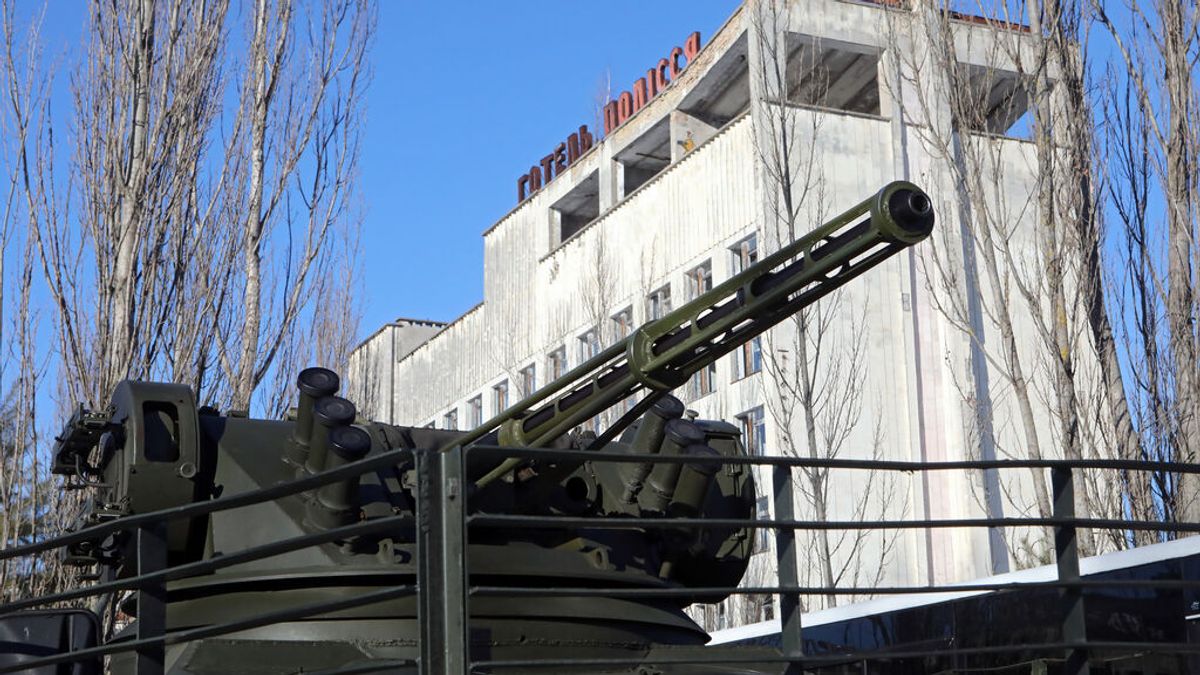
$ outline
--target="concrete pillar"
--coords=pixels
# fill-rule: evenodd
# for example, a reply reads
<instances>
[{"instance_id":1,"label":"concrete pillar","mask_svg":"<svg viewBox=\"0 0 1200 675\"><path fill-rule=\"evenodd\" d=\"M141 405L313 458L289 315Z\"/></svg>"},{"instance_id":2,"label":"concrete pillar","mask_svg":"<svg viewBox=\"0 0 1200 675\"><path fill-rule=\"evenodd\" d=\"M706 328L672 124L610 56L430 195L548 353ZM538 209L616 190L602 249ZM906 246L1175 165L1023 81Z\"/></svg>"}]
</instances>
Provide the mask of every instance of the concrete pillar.
<instances>
[{"instance_id":1,"label":"concrete pillar","mask_svg":"<svg viewBox=\"0 0 1200 675\"><path fill-rule=\"evenodd\" d=\"M607 144L599 149L602 155L598 163L599 171L599 210L602 214L619 202L623 196L623 167L612 156L611 148Z\"/></svg>"},{"instance_id":2,"label":"concrete pillar","mask_svg":"<svg viewBox=\"0 0 1200 675\"><path fill-rule=\"evenodd\" d=\"M693 149L713 136L718 129L693 116L679 110L673 110L670 114L669 122L671 159L672 163L677 162Z\"/></svg>"}]
</instances>

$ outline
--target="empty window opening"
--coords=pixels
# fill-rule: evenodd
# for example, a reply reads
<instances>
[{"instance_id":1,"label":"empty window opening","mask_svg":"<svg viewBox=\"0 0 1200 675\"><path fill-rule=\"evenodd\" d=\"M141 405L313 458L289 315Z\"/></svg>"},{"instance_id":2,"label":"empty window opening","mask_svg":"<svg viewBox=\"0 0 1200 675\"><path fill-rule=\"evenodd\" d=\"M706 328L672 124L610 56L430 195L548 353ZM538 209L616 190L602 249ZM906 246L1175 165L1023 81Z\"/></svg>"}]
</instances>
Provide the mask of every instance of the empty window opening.
<instances>
[{"instance_id":1,"label":"empty window opening","mask_svg":"<svg viewBox=\"0 0 1200 675\"><path fill-rule=\"evenodd\" d=\"M472 429L481 425L483 421L483 405L481 396L476 396L468 401L468 423Z\"/></svg>"},{"instance_id":2,"label":"empty window opening","mask_svg":"<svg viewBox=\"0 0 1200 675\"><path fill-rule=\"evenodd\" d=\"M711 363L693 374L689 381L687 389L688 400L695 400L711 394L715 389L715 385L717 374L716 363Z\"/></svg>"},{"instance_id":3,"label":"empty window opening","mask_svg":"<svg viewBox=\"0 0 1200 675\"><path fill-rule=\"evenodd\" d=\"M612 316L614 336L617 341L628 337L632 329L632 307L626 307Z\"/></svg>"},{"instance_id":4,"label":"empty window opening","mask_svg":"<svg viewBox=\"0 0 1200 675\"><path fill-rule=\"evenodd\" d=\"M751 265L758 261L757 238L756 234L752 234L736 243L730 247L732 274L736 275L747 269Z\"/></svg>"},{"instance_id":5,"label":"empty window opening","mask_svg":"<svg viewBox=\"0 0 1200 675\"><path fill-rule=\"evenodd\" d=\"M536 364L530 364L518 372L521 388L520 397L528 396L534 393L537 387L536 372Z\"/></svg>"},{"instance_id":6,"label":"empty window opening","mask_svg":"<svg viewBox=\"0 0 1200 675\"><path fill-rule=\"evenodd\" d=\"M548 354L548 376L550 381L556 380L562 376L566 371L567 367L567 360L565 347L561 347Z\"/></svg>"},{"instance_id":7,"label":"empty window opening","mask_svg":"<svg viewBox=\"0 0 1200 675\"><path fill-rule=\"evenodd\" d=\"M509 408L509 387L508 380L506 379L493 386L493 408L494 414L498 414Z\"/></svg>"},{"instance_id":8,"label":"empty window opening","mask_svg":"<svg viewBox=\"0 0 1200 675\"><path fill-rule=\"evenodd\" d=\"M712 290L713 286L712 264L710 260L706 260L700 265L689 271L687 275L688 299L694 299L706 292Z\"/></svg>"},{"instance_id":9,"label":"empty window opening","mask_svg":"<svg viewBox=\"0 0 1200 675\"><path fill-rule=\"evenodd\" d=\"M594 171L551 206L552 225L560 243L571 238L599 216L599 178L598 171Z\"/></svg>"},{"instance_id":10,"label":"empty window opening","mask_svg":"<svg viewBox=\"0 0 1200 675\"><path fill-rule=\"evenodd\" d=\"M656 320L661 318L671 311L672 308L670 287L669 284L654 291L647 296L647 316L648 320Z\"/></svg>"},{"instance_id":11,"label":"empty window opening","mask_svg":"<svg viewBox=\"0 0 1200 675\"><path fill-rule=\"evenodd\" d=\"M765 421L762 406L758 406L736 416L742 435L742 441L749 454L753 456L763 456L766 450L765 441Z\"/></svg>"},{"instance_id":12,"label":"empty window opening","mask_svg":"<svg viewBox=\"0 0 1200 675\"><path fill-rule=\"evenodd\" d=\"M623 181L621 194L622 198L632 193L667 167L671 161L670 134L669 118L665 117L618 153L616 157L622 168Z\"/></svg>"},{"instance_id":13,"label":"empty window opening","mask_svg":"<svg viewBox=\"0 0 1200 675\"><path fill-rule=\"evenodd\" d=\"M955 115L961 127L973 131L1018 137L1029 137L1030 119L1028 90L1018 73L968 64L960 64L956 77L959 83L951 100Z\"/></svg>"},{"instance_id":14,"label":"empty window opening","mask_svg":"<svg viewBox=\"0 0 1200 675\"><path fill-rule=\"evenodd\" d=\"M754 543L753 553L762 553L770 550L770 541L772 533L772 529L768 527L757 527ZM767 496L758 496L756 500L756 519L762 521L770 520L770 512L768 498Z\"/></svg>"},{"instance_id":15,"label":"empty window opening","mask_svg":"<svg viewBox=\"0 0 1200 675\"><path fill-rule=\"evenodd\" d=\"M736 381L760 371L762 360L761 335L737 348L732 355L733 361L733 379Z\"/></svg>"},{"instance_id":16,"label":"empty window opening","mask_svg":"<svg viewBox=\"0 0 1200 675\"><path fill-rule=\"evenodd\" d=\"M857 51L844 43L794 34L789 34L787 38L788 52L786 77L788 101L796 104L873 115L880 115L879 58L878 53Z\"/></svg>"},{"instance_id":17,"label":"empty window opening","mask_svg":"<svg viewBox=\"0 0 1200 675\"><path fill-rule=\"evenodd\" d=\"M579 336L579 346L580 364L597 355L601 352L601 343L598 329L593 328Z\"/></svg>"}]
</instances>

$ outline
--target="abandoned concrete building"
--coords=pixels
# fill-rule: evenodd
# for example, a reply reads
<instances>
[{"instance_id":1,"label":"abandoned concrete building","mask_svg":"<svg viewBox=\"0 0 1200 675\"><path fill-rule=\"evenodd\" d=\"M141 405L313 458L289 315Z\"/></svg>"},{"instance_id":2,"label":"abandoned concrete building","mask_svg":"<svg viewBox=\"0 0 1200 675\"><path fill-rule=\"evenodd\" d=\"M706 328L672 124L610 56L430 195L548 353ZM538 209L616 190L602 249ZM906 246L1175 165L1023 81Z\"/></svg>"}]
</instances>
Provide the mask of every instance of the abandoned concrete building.
<instances>
[{"instance_id":1,"label":"abandoned concrete building","mask_svg":"<svg viewBox=\"0 0 1200 675\"><path fill-rule=\"evenodd\" d=\"M957 290L937 281L926 249L896 257L844 289L820 314L823 335L805 337L810 358L819 338L822 363L812 374L827 396L842 403L815 411L824 432L808 436L789 378L796 367L797 327L786 322L700 374L675 394L701 416L739 424L753 453L944 460L996 455L996 447L1017 447L1011 402L997 377L989 379L975 350L992 337L985 322L965 328L942 311L945 293L973 294L979 281L963 248L961 223L970 219L931 132L966 143L985 143L997 162L982 182L1008 194L1014 220L1026 219L1036 150L1017 135L1027 108L1017 70L992 43L1002 28L961 17L952 22L957 60L986 113L969 124L952 124L947 94L922 71L931 59L921 12L894 1L799 0L772 25L752 1L740 6L712 36L680 36L679 46L646 45L647 61L665 55L648 73L614 74L634 85L607 108L605 129L565 129L558 151L519 177L516 207L485 229L484 295L478 305L448 324L402 319L379 328L356 349L350 376L365 414L389 423L470 429L630 331L744 268L779 242L779 185L764 164L777 134L792 133L798 166L792 168L795 221L807 228L839 213L894 179L912 180L933 195L940 216L935 245L953 253L936 264L956 267ZM841 585L946 583L1006 571L1019 564L1020 544L979 529L867 532L837 542L829 551ZM833 472L822 498L830 518L958 518L1002 515L1026 509L1021 483L951 472L871 477ZM770 599L708 609L714 628L771 617ZM990 401L993 443L979 443L977 404ZM819 564L806 558L799 567L813 585L822 583ZM766 64L784 63L785 85L772 85ZM769 538L763 536L760 575L773 569ZM797 518L812 516L811 494L797 504ZM811 557L821 547L801 544L801 555ZM764 495L759 515L770 517Z\"/></svg>"}]
</instances>

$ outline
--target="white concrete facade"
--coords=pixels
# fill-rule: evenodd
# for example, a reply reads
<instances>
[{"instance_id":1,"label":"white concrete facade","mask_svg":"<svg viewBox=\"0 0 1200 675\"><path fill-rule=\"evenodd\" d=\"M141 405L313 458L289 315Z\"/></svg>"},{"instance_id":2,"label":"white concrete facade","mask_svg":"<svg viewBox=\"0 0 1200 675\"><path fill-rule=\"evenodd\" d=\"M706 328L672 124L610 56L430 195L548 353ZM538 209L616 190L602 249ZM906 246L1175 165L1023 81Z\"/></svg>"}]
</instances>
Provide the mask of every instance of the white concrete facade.
<instances>
[{"instance_id":1,"label":"white concrete facade","mask_svg":"<svg viewBox=\"0 0 1200 675\"><path fill-rule=\"evenodd\" d=\"M751 66L760 48L751 4L737 10L672 84L553 180L485 231L484 300L448 326L393 323L363 342L354 355L351 380L372 383L363 413L394 424L468 427L522 396L530 367L540 387L557 367L578 365L594 341L609 344L632 325L647 321L666 287L675 306L688 299L698 279L724 280L734 273L745 252L741 244L753 238L760 254L771 249L769 184L758 164L767 102ZM986 397L993 403L996 445L1019 447L1010 404L998 383L972 376L972 340L937 311L939 289L928 281L922 252L897 256L846 287L830 332L829 357L858 337L864 346L862 365L854 373L862 401L840 457L947 460L977 457L975 412L970 402ZM908 72L921 46L897 32L896 25L919 20L921 13L844 0L804 0L781 29L793 43L834 50L848 64L841 76L868 83L833 109L791 102L801 147L811 149L822 197L802 208L801 220L815 224L855 204L892 179L910 179L929 191L939 211L938 244L958 253L964 294L976 293L974 273L962 257L959 197L936 153L927 152L913 127L935 128L945 120L921 118L930 96ZM1012 560L981 530L906 531L889 540L871 539L854 551L859 583L943 583L1007 571ZM830 519L846 519L863 507L872 517L959 518L987 516L980 477L946 472L889 477L886 486L851 474L833 474ZM675 392L702 417L749 421L761 410L766 453L781 452L781 389L765 371L748 372L741 352L723 358L703 386ZM1009 194L1032 195L1033 145L1001 136L964 134L967 142L991 144L1006 166L992 183ZM986 28L960 21L960 60L978 63ZM563 241L563 210L593 201L597 215ZM1023 514L1023 479L1006 478L999 516ZM794 338L786 324L765 335L762 349L780 350ZM638 165L640 155L654 155L665 165ZM1028 209L1012 216L1022 222L1034 218ZM988 326L980 325L980 343L990 339ZM897 111L896 91L904 98L904 116ZM797 517L812 516L800 503Z\"/></svg>"}]
</instances>

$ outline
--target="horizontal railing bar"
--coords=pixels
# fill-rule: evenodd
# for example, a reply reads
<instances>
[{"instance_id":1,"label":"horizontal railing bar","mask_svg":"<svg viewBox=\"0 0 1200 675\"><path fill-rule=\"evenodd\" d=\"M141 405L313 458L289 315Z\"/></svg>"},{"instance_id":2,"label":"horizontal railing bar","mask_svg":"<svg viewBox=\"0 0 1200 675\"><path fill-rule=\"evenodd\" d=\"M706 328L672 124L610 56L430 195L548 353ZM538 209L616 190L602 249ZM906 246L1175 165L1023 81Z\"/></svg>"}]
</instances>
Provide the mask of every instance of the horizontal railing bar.
<instances>
[{"instance_id":1,"label":"horizontal railing bar","mask_svg":"<svg viewBox=\"0 0 1200 675\"><path fill-rule=\"evenodd\" d=\"M208 573L222 568L253 561L349 537L367 535L404 525L415 525L415 519L410 515L398 515L353 524L260 545L241 551L225 554L219 554L213 558L175 566L160 571L102 583L43 596L10 602L0 606L0 615L10 612L40 605L71 600L125 590L140 589L149 584Z\"/></svg>"},{"instance_id":2,"label":"horizontal railing bar","mask_svg":"<svg viewBox=\"0 0 1200 675\"><path fill-rule=\"evenodd\" d=\"M277 499L394 465L410 456L411 450L399 448L327 471L287 482L212 500L188 504L152 512L127 516L41 541L0 549L0 560L32 555L83 541L101 538L114 533L158 521L194 517ZM1200 465L1132 460L1017 460L928 462L772 457L722 457L722 463L773 466L888 470L901 471L1007 468L1051 468L1060 467L1200 473ZM582 451L508 448L478 445L469 447L468 451L526 458L585 459L592 461L686 463L693 461L686 456L671 456ZM1193 531L1164 528L1160 531Z\"/></svg>"},{"instance_id":3,"label":"horizontal railing bar","mask_svg":"<svg viewBox=\"0 0 1200 675\"><path fill-rule=\"evenodd\" d=\"M1161 642L1084 641L1080 642L1055 642L998 646L896 651L850 652L839 654L806 656L794 659L783 656L755 655L724 655L721 651L735 652L738 646L726 645L704 648L705 654L695 657L684 657L661 655L619 658L582 658L490 660L471 661L471 667L505 667L509 668L532 667L666 665L780 663L789 663L805 667L813 665L938 657L982 656L1026 651L1045 652L1073 649L1138 651L1151 653L1200 654L1200 644Z\"/></svg>"},{"instance_id":4,"label":"horizontal railing bar","mask_svg":"<svg viewBox=\"0 0 1200 675\"><path fill-rule=\"evenodd\" d=\"M988 518L855 521L776 520L740 518L592 517L562 516L539 516L516 514L493 514L478 513L468 516L468 524L487 527L556 528L571 527L630 530L681 527L695 528L754 527L769 529L814 530L850 530L994 527L1071 526L1095 529L1118 529L1171 532L1200 532L1200 523L1188 523L1089 518Z\"/></svg>"},{"instance_id":5,"label":"horizontal railing bar","mask_svg":"<svg viewBox=\"0 0 1200 675\"><path fill-rule=\"evenodd\" d=\"M927 461L789 457L773 456L720 456L719 461L724 464L873 470L883 470L903 472L946 470L1061 468L1160 471L1184 473L1200 473L1200 464L1172 462L1115 459L1015 459L991 460ZM650 461L672 464L694 463L696 458L685 455L669 455L601 451L531 448L513 448L491 445L474 445L463 448L471 454L528 459L585 460L620 463L642 463Z\"/></svg>"},{"instance_id":6,"label":"horizontal railing bar","mask_svg":"<svg viewBox=\"0 0 1200 675\"><path fill-rule=\"evenodd\" d=\"M413 659L391 659L356 664L339 668L317 671L304 670L294 671L294 675L355 675L388 671L401 667L419 666L419 660Z\"/></svg>"},{"instance_id":7,"label":"horizontal railing bar","mask_svg":"<svg viewBox=\"0 0 1200 675\"><path fill-rule=\"evenodd\" d=\"M1101 580L1082 579L1075 581L1045 580L1041 581L935 586L835 587L777 586L655 588L552 587L546 588L519 586L470 586L471 594L480 596L621 597L635 598L646 597L685 598L695 596L710 596L723 593L738 595L794 594L836 596L843 595L888 595L949 594L980 591L1008 591L1065 588L1118 588L1187 589L1200 588L1200 580L1171 579Z\"/></svg>"},{"instance_id":8,"label":"horizontal railing bar","mask_svg":"<svg viewBox=\"0 0 1200 675\"><path fill-rule=\"evenodd\" d=\"M402 585L339 600L318 602L291 608L258 614L242 619L170 633L158 637L112 642L108 644L81 650L53 655L0 669L0 673L31 670L45 666L78 661L84 659L127 652L151 646L179 644L273 624L305 618L314 615L336 612L386 601L415 593L417 585Z\"/></svg>"},{"instance_id":9,"label":"horizontal railing bar","mask_svg":"<svg viewBox=\"0 0 1200 675\"><path fill-rule=\"evenodd\" d=\"M132 529L159 521L201 516L225 510L252 505L285 497L370 472L389 467L410 456L412 451L408 449L398 449L379 454L326 471L291 481L206 501L197 502L146 513L129 515L34 543L0 549L0 560L35 554L76 543L101 538L120 531Z\"/></svg>"}]
</instances>

